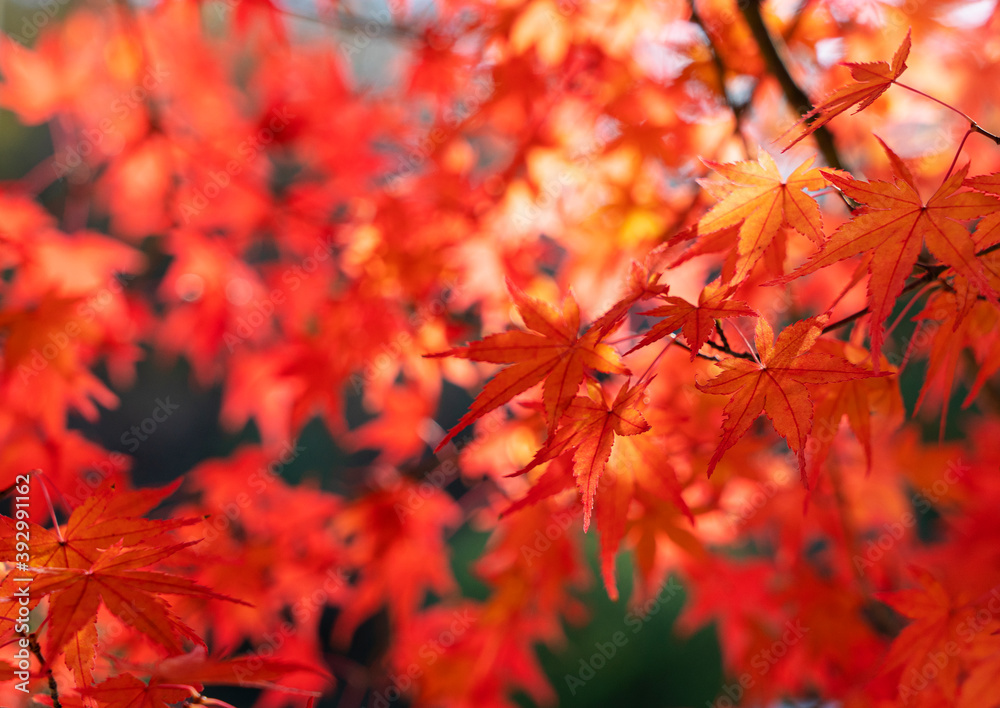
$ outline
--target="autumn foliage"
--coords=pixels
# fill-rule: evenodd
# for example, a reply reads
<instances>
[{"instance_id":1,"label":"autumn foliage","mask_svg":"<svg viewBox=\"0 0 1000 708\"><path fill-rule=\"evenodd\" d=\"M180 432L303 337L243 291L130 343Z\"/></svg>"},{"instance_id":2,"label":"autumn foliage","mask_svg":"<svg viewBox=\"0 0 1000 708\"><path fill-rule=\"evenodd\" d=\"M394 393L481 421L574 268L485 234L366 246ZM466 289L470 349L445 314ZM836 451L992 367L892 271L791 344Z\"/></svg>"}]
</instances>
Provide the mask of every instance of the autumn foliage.
<instances>
[{"instance_id":1,"label":"autumn foliage","mask_svg":"<svg viewBox=\"0 0 1000 708\"><path fill-rule=\"evenodd\" d=\"M0 645L0 705L75 708L171 708L175 706L437 706L455 708L571 703L596 671L547 675L542 654L567 652L566 630L595 621L583 591L596 580L625 618L598 647L622 647L661 603L678 603L677 635L714 628L725 682L701 701L719 707L806 698L847 707L1000 707L1000 291L1000 17L989 3L716 0L288 3L265 0L82 1L7 14L0 50L0 120L46 145L40 164L6 161L0 189ZM184 365L191 390L220 392L216 417L232 444L175 479L149 484L130 458L178 408L166 397L121 435L121 450L98 440L93 426L125 399L147 359L162 371ZM299 480L282 473L300 456L303 431L319 425L334 451ZM454 537L469 530L489 537L469 568L460 569ZM667 662L659 670L665 683L684 684Z\"/></svg>"}]
</instances>

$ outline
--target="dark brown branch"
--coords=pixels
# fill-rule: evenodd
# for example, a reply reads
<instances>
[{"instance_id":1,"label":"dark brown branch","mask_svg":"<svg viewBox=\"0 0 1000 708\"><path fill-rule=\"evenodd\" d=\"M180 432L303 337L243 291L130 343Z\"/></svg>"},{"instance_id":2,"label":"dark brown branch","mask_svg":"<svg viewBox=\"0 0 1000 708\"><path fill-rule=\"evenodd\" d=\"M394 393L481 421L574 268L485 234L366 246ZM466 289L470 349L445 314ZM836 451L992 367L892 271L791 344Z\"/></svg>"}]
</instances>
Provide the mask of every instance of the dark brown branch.
<instances>
[{"instance_id":1,"label":"dark brown branch","mask_svg":"<svg viewBox=\"0 0 1000 708\"><path fill-rule=\"evenodd\" d=\"M729 348L730 345L724 333L724 331L719 320L715 320L715 328L717 332L724 347Z\"/></svg>"},{"instance_id":2,"label":"dark brown branch","mask_svg":"<svg viewBox=\"0 0 1000 708\"><path fill-rule=\"evenodd\" d=\"M805 93L797 84L787 69L767 28L760 10L761 0L747 0L740 3L740 8L769 71L779 83L787 101L801 115L807 115L813 108L811 101ZM836 148L832 133L824 125L812 133L827 164L836 169L846 169Z\"/></svg>"},{"instance_id":3,"label":"dark brown branch","mask_svg":"<svg viewBox=\"0 0 1000 708\"><path fill-rule=\"evenodd\" d=\"M691 351L691 348L687 345L675 338L671 342L672 345L675 345L689 352ZM695 355L700 358L701 358L718 363L721 360L716 357L711 356L707 355L697 352Z\"/></svg>"},{"instance_id":4,"label":"dark brown branch","mask_svg":"<svg viewBox=\"0 0 1000 708\"><path fill-rule=\"evenodd\" d=\"M732 350L728 342L724 341L722 345L718 344L710 339L706 343L713 348L721 352L731 355L732 357L750 360L754 360L753 356L748 352L737 352Z\"/></svg>"},{"instance_id":5,"label":"dark brown branch","mask_svg":"<svg viewBox=\"0 0 1000 708\"><path fill-rule=\"evenodd\" d=\"M701 17L696 7L696 0L689 0L688 4L690 9L692 23L696 24L704 34L712 57L712 61L717 73L722 94L734 117L736 133L742 135L741 126L742 117L749 103L734 104L726 88L726 67L716 44L708 28Z\"/></svg>"},{"instance_id":6,"label":"dark brown branch","mask_svg":"<svg viewBox=\"0 0 1000 708\"><path fill-rule=\"evenodd\" d=\"M35 656L44 670L47 676L53 708L62 708L59 696L58 686L50 665L45 660L41 652L41 649L35 633L28 634L29 648Z\"/></svg>"},{"instance_id":7,"label":"dark brown branch","mask_svg":"<svg viewBox=\"0 0 1000 708\"><path fill-rule=\"evenodd\" d=\"M831 331L838 329L859 319L870 312L870 307L866 307L858 311L824 327L821 333L825 334Z\"/></svg>"},{"instance_id":8,"label":"dark brown branch","mask_svg":"<svg viewBox=\"0 0 1000 708\"><path fill-rule=\"evenodd\" d=\"M906 285L901 292L901 294L908 292L939 279L941 274L948 270L951 266L940 264L927 264L919 262L915 264L925 270L924 275ZM824 334L851 323L870 312L870 308L866 307L842 319L828 325L822 330ZM1000 242L976 252L975 256L980 257L1000 250ZM953 291L950 284L942 280L941 286ZM981 295L979 299L985 299Z\"/></svg>"},{"instance_id":9,"label":"dark brown branch","mask_svg":"<svg viewBox=\"0 0 1000 708\"><path fill-rule=\"evenodd\" d=\"M986 130L982 128L976 123L972 122L970 127L970 131L978 133L992 140L995 144L1000 145L1000 136L995 135Z\"/></svg>"}]
</instances>

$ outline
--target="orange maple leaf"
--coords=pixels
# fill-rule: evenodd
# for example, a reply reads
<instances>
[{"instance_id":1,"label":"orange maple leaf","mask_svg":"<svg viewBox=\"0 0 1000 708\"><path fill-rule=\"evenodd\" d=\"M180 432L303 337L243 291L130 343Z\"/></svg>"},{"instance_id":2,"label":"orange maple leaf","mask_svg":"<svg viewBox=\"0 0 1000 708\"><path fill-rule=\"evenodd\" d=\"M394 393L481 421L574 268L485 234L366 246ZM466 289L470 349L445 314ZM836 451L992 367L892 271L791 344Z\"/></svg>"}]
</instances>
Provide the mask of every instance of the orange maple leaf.
<instances>
[{"instance_id":1,"label":"orange maple leaf","mask_svg":"<svg viewBox=\"0 0 1000 708\"><path fill-rule=\"evenodd\" d=\"M629 527L629 513L634 501L640 502L645 510L633 523L637 527L636 564L639 576L649 577L653 564L650 559L650 546L656 547L655 536L664 536L693 557L699 557L702 553L699 540L688 530L694 522L694 516L681 494L681 486L674 468L669 462L670 454L662 440L653 435L634 435L616 439L596 498L594 514L600 537L600 561L601 573L610 599L617 600L619 596L615 574L616 555Z\"/></svg>"},{"instance_id":2,"label":"orange maple leaf","mask_svg":"<svg viewBox=\"0 0 1000 708\"><path fill-rule=\"evenodd\" d=\"M185 578L158 571L141 570L162 560L193 544L186 543L157 548L140 548L125 550L120 542L106 550L89 568L46 568L36 573L31 586L32 600L50 596L50 629L47 639L47 655L54 656L74 635L95 618L102 602L117 617L174 654L183 653L182 638L200 644L200 638L171 612L167 604L157 595L187 595L245 603L213 592Z\"/></svg>"},{"instance_id":3,"label":"orange maple leaf","mask_svg":"<svg viewBox=\"0 0 1000 708\"><path fill-rule=\"evenodd\" d=\"M628 370L612 347L599 341L605 335L601 328L592 328L580 337L580 309L571 293L565 298L561 314L549 304L528 296L508 280L508 289L524 322L533 332L513 330L492 335L466 346L426 356L431 357L453 356L479 361L513 365L501 371L485 386L468 411L440 442L435 451L439 450L464 428L492 410L504 404L544 379L543 400L550 434L554 432L562 413L568 409L588 369L605 373L628 374Z\"/></svg>"},{"instance_id":4,"label":"orange maple leaf","mask_svg":"<svg viewBox=\"0 0 1000 708\"><path fill-rule=\"evenodd\" d=\"M227 658L210 657L200 648L190 653L168 659L148 668L148 683L129 673L120 674L97 685L83 688L80 694L97 700L101 708L167 708L193 698L200 705L202 699L199 695L205 684L215 685L250 686L309 696L311 701L318 694L276 684L290 673L309 672L329 678L327 673L315 667L300 663L266 658L256 655Z\"/></svg>"},{"instance_id":5,"label":"orange maple leaf","mask_svg":"<svg viewBox=\"0 0 1000 708\"><path fill-rule=\"evenodd\" d=\"M864 451L866 470L869 474L872 466L872 412L891 425L898 425L902 419L904 410L899 390L898 382L888 377L871 378L855 379L821 387L814 402L814 438L815 450L812 461L814 468L827 457L842 419L846 416L850 427ZM816 342L815 351L840 357L865 369L872 367L864 362L868 360L867 350L840 340L822 339ZM890 366L889 373L896 373L896 367Z\"/></svg>"},{"instance_id":6,"label":"orange maple leaf","mask_svg":"<svg viewBox=\"0 0 1000 708\"><path fill-rule=\"evenodd\" d=\"M638 435L651 428L638 409L649 380L630 387L627 383L622 386L610 408L605 401L602 392L596 384L588 389L589 396L576 396L566 410L562 425L553 433L527 466L514 475L522 474L573 449L573 472L584 503L584 531L588 530L599 482L611 455L616 436Z\"/></svg>"},{"instance_id":7,"label":"orange maple leaf","mask_svg":"<svg viewBox=\"0 0 1000 708\"><path fill-rule=\"evenodd\" d=\"M977 248L985 248L993 246L1000 242L1000 213L993 213L982 219L977 225L975 235ZM1000 195L1000 172L995 172L990 174L973 176L965 180L964 185L978 191L993 195Z\"/></svg>"},{"instance_id":8,"label":"orange maple leaf","mask_svg":"<svg viewBox=\"0 0 1000 708\"><path fill-rule=\"evenodd\" d=\"M82 687L91 686L94 682L94 674L98 647L100 643L97 626L96 618L86 622L69 640L64 650L64 661L73 674L77 686Z\"/></svg>"},{"instance_id":9,"label":"orange maple leaf","mask_svg":"<svg viewBox=\"0 0 1000 708\"><path fill-rule=\"evenodd\" d=\"M653 343L681 328L690 350L690 359L693 360L712 334L716 320L725 318L743 316L754 317L757 313L742 301L727 299L732 292L731 287L716 283L705 287L699 296L698 304L694 305L679 297L672 296L664 298L668 304L640 313L644 315L663 318L650 329L643 338L629 353Z\"/></svg>"},{"instance_id":10,"label":"orange maple leaf","mask_svg":"<svg viewBox=\"0 0 1000 708\"><path fill-rule=\"evenodd\" d=\"M697 180L718 201L693 227L679 234L670 243L676 243L699 235L707 236L738 227L735 264L735 271L729 280L735 285L745 280L783 227L790 227L818 243L823 239L822 220L819 204L803 190L819 190L826 186L826 179L819 169L811 167L811 159L796 168L787 179L783 179L772 156L761 150L758 160L724 164L706 161L706 165L719 174L720 178Z\"/></svg>"},{"instance_id":11,"label":"orange maple leaf","mask_svg":"<svg viewBox=\"0 0 1000 708\"><path fill-rule=\"evenodd\" d=\"M806 275L862 252L869 256L868 304L871 314L871 334L874 372L879 372L879 358L884 336L884 323L891 313L925 242L933 255L970 281L992 301L996 296L975 253L975 243L969 231L956 220L969 220L1000 211L1000 201L989 195L970 192L960 192L967 168L959 170L949 177L926 202L921 199L912 176L901 160L883 143L897 178L893 183L878 180L866 183L828 172L827 177L846 194L864 205L852 219L842 224L818 252L792 273L777 282L783 282Z\"/></svg>"},{"instance_id":12,"label":"orange maple leaf","mask_svg":"<svg viewBox=\"0 0 1000 708\"><path fill-rule=\"evenodd\" d=\"M927 571L911 566L910 571L916 578L921 588L893 592L877 593L876 597L884 601L900 613L912 620L894 640L882 667L883 674L902 666L905 675L914 669L919 672L933 652L942 651L945 645L963 637L962 625L976 626L968 623L975 614L975 608L968 602L966 597L958 597L951 593ZM949 698L954 699L962 661L948 661L935 683L943 689Z\"/></svg>"},{"instance_id":13,"label":"orange maple leaf","mask_svg":"<svg viewBox=\"0 0 1000 708\"><path fill-rule=\"evenodd\" d=\"M143 490L122 492L113 495L114 489L110 487L100 494L89 498L73 511L66 523L58 531L31 524L30 531L32 542L32 565L37 567L88 568L100 558L104 551L116 543L121 543L124 547L145 545L171 530L200 522L195 518L179 518L160 520L124 516L125 513L143 514L178 487L176 483L160 490ZM0 561L14 562L16 549L15 534L15 520L0 516Z\"/></svg>"},{"instance_id":14,"label":"orange maple leaf","mask_svg":"<svg viewBox=\"0 0 1000 708\"><path fill-rule=\"evenodd\" d=\"M894 55L891 65L883 61L866 63L841 63L850 70L854 82L841 87L831 93L818 105L806 114L777 140L780 141L793 131L816 117L809 125L782 149L786 151L798 142L829 122L838 115L857 105L855 114L868 107L888 89L903 72L907 68L905 63L911 47L910 30Z\"/></svg>"},{"instance_id":15,"label":"orange maple leaf","mask_svg":"<svg viewBox=\"0 0 1000 708\"><path fill-rule=\"evenodd\" d=\"M620 300L613 305L592 324L592 328L598 330L604 335L618 327L633 305L640 301L664 295L668 292L670 286L658 284L661 273L650 270L646 265L633 261L630 266L627 284L627 291Z\"/></svg>"},{"instance_id":16,"label":"orange maple leaf","mask_svg":"<svg viewBox=\"0 0 1000 708\"><path fill-rule=\"evenodd\" d=\"M191 691L173 684L161 685L154 681L147 684L131 674L126 673L107 680L95 686L85 688L80 692L85 696L96 699L101 708L168 708L193 697Z\"/></svg>"},{"instance_id":17,"label":"orange maple leaf","mask_svg":"<svg viewBox=\"0 0 1000 708\"><path fill-rule=\"evenodd\" d=\"M761 414L766 414L776 430L797 454L802 478L806 482L805 445L813 420L813 406L806 384L822 384L872 376L872 372L860 368L839 357L812 351L826 321L824 316L800 321L783 330L775 342L773 329L763 317L757 320L755 339L759 362L737 357L726 358L719 362L723 372L707 384L695 383L702 392L732 396L724 410L726 417L723 427L723 436L709 463L708 474L712 473L726 450L736 444Z\"/></svg>"}]
</instances>

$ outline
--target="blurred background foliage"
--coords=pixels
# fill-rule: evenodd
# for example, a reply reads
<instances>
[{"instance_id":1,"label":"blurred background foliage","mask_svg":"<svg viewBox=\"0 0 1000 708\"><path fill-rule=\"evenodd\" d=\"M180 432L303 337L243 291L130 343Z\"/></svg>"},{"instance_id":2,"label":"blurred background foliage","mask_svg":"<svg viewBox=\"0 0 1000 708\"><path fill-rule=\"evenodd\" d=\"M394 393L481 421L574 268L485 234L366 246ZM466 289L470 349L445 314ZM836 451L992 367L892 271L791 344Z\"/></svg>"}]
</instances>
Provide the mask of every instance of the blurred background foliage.
<instances>
[{"instance_id":1,"label":"blurred background foliage","mask_svg":"<svg viewBox=\"0 0 1000 708\"><path fill-rule=\"evenodd\" d=\"M560 646L539 648L541 661L561 705L582 708L613 706L702 706L711 704L724 682L715 628L710 624L689 637L675 637L673 624L684 602L683 595L665 601L634 631L626 619L633 615L625 600L611 603L601 582L593 582L581 596L591 616L586 626L566 626L566 641ZM111 451L129 452L122 440L132 425L148 416L159 398L168 398L179 407L179 415L170 416L133 454L133 481L140 486L161 485L180 477L203 460L229 455L243 443L260 441L252 422L236 436L220 428L221 388L200 389L185 361L161 361L148 351L132 388L116 391L122 400L116 409L104 411L96 424L75 417L71 425ZM280 471L283 478L294 485L309 477L331 492L348 493L363 479L363 469L376 456L374 451L349 453L339 448L319 420L307 424L298 442L304 451ZM22 178L54 151L47 126L24 126L6 109L0 109L0 181L14 181ZM451 538L454 571L466 596L483 599L487 592L471 570L488 537L466 522ZM362 625L346 657L370 666L384 653L387 636L385 617L377 616ZM582 687L569 687L566 676L580 676L581 665L618 632L624 632L628 642ZM3 33L23 37L22 29L42 5L12 0L0 0ZM463 390L448 384L436 419L447 429L468 407L471 400ZM927 368L925 360L908 365L900 380L907 411L911 414ZM963 421L977 409L960 409L967 390L961 383L952 394L945 438L962 438ZM70 185L62 178L47 187L39 199L57 218L63 212L70 190L86 186ZM154 290L168 263L157 260L148 246L153 268L129 283L127 287ZM354 428L369 418L356 394L347 393L347 419ZM631 560L629 554L620 554L618 571L623 599L631 594ZM387 51L384 47L364 56L369 64L360 68L376 82ZM217 696L241 706L252 702L255 691L217 690ZM592 531L584 544L594 578L598 578L596 534ZM896 329L896 341L908 342L915 326L907 320ZM925 417L925 440L936 440L939 435L935 419ZM72 11L72 4L51 3L56 18ZM447 488L457 499L469 490L458 480ZM932 516L918 515L929 538ZM416 468L433 467L434 457L429 454ZM89 227L101 230L105 224L92 220ZM525 707L532 704L526 696L517 697ZM321 705L338 705L336 695ZM323 626L332 626L333 608ZM183 488L174 503L184 500ZM105 372L98 373L111 386Z\"/></svg>"}]
</instances>

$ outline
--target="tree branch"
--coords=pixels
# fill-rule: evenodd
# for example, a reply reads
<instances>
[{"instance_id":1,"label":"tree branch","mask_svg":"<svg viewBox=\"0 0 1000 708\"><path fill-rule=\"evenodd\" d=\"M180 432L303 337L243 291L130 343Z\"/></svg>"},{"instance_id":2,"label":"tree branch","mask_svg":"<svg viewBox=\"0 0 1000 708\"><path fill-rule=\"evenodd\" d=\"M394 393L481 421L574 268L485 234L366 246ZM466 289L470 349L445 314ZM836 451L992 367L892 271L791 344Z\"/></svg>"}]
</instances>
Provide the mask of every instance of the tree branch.
<instances>
[{"instance_id":1,"label":"tree branch","mask_svg":"<svg viewBox=\"0 0 1000 708\"><path fill-rule=\"evenodd\" d=\"M706 343L713 348L721 352L731 355L732 357L745 359L749 360L753 360L753 356L747 352L737 352L732 350L728 342L723 339L723 344L721 345L709 339Z\"/></svg>"},{"instance_id":2,"label":"tree branch","mask_svg":"<svg viewBox=\"0 0 1000 708\"><path fill-rule=\"evenodd\" d=\"M675 338L671 342L672 345L675 345L689 352L691 351L691 348L687 345ZM718 363L721 360L716 357L711 356L703 354L699 352L694 355L701 358Z\"/></svg>"},{"instance_id":3,"label":"tree branch","mask_svg":"<svg viewBox=\"0 0 1000 708\"><path fill-rule=\"evenodd\" d=\"M978 133L992 140L995 144L1000 145L1000 136L995 135L979 126L975 121L971 122L970 131Z\"/></svg>"},{"instance_id":4,"label":"tree branch","mask_svg":"<svg viewBox=\"0 0 1000 708\"><path fill-rule=\"evenodd\" d=\"M735 132L742 137L741 123L742 117L750 103L744 102L737 104L733 102L726 88L726 67L716 44L696 7L696 0L688 0L691 16L691 22L697 25L704 33L716 72L718 76L721 91L726 103L734 115L735 127Z\"/></svg>"},{"instance_id":5,"label":"tree branch","mask_svg":"<svg viewBox=\"0 0 1000 708\"><path fill-rule=\"evenodd\" d=\"M786 67L766 26L760 8L761 0L749 0L740 3L741 12L748 25L769 72L778 82L789 104L801 115L807 115L813 108L811 101L802 89L798 86ZM832 133L823 125L813 133L820 150L829 166L836 169L846 169L836 148Z\"/></svg>"},{"instance_id":6,"label":"tree branch","mask_svg":"<svg viewBox=\"0 0 1000 708\"><path fill-rule=\"evenodd\" d=\"M723 329L719 320L715 320L715 327L716 331L719 336L723 346L729 348L730 346Z\"/></svg>"},{"instance_id":7,"label":"tree branch","mask_svg":"<svg viewBox=\"0 0 1000 708\"><path fill-rule=\"evenodd\" d=\"M32 633L28 635L29 644L29 648L35 656L43 668L47 676L53 708L62 708L59 696L58 686L50 665L45 660L41 652L40 645L35 634Z\"/></svg>"}]
</instances>

